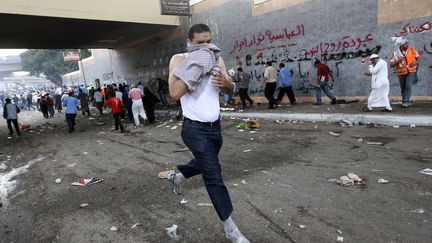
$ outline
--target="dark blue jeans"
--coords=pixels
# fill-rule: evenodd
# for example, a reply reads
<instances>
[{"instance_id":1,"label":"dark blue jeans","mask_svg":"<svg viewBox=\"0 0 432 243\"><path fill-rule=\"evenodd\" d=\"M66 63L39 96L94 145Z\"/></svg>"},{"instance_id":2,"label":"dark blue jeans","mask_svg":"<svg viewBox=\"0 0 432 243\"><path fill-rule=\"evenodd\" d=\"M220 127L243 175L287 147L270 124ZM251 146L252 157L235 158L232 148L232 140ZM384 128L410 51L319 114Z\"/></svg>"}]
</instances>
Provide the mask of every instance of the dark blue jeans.
<instances>
[{"instance_id":1,"label":"dark blue jeans","mask_svg":"<svg viewBox=\"0 0 432 243\"><path fill-rule=\"evenodd\" d=\"M219 152L223 143L222 138L220 125L215 127L210 127L198 124L194 124L187 120L184 119L181 134L183 141L192 152L195 157L187 164L178 166L179 171L183 174L185 178L189 178L193 176L201 174L205 184L208 193L215 209L220 219L224 221L231 215L233 208L228 191L223 181L221 168L218 157Z\"/></svg>"},{"instance_id":2,"label":"dark blue jeans","mask_svg":"<svg viewBox=\"0 0 432 243\"><path fill-rule=\"evenodd\" d=\"M66 114L66 119L68 127L70 132L73 132L74 130L75 123L75 119L77 115L78 114Z\"/></svg>"}]
</instances>

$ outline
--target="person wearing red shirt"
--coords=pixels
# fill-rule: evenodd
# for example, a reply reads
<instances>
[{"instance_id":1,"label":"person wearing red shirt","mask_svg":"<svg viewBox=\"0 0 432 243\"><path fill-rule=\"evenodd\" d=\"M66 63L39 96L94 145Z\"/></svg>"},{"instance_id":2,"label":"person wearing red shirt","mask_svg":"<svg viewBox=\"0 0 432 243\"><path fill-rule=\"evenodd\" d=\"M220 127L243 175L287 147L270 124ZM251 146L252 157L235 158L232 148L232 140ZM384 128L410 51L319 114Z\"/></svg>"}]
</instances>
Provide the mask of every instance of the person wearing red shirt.
<instances>
[{"instance_id":1,"label":"person wearing red shirt","mask_svg":"<svg viewBox=\"0 0 432 243\"><path fill-rule=\"evenodd\" d=\"M334 94L330 91L330 86L329 77L331 77L333 83L335 82L332 73L330 69L327 65L322 63L317 59L315 59L313 63L314 65L317 69L317 83L319 86L316 90L316 103L313 105L320 105L322 104L321 95L321 89L331 100L331 104L335 104L336 102L336 98Z\"/></svg>"},{"instance_id":2,"label":"person wearing red shirt","mask_svg":"<svg viewBox=\"0 0 432 243\"><path fill-rule=\"evenodd\" d=\"M111 108L115 123L115 131L118 131L120 126L120 129L123 134L124 130L124 127L121 121L121 114L123 103L120 99L115 96L116 95L111 94L111 97L105 102L105 106L110 106Z\"/></svg>"}]
</instances>

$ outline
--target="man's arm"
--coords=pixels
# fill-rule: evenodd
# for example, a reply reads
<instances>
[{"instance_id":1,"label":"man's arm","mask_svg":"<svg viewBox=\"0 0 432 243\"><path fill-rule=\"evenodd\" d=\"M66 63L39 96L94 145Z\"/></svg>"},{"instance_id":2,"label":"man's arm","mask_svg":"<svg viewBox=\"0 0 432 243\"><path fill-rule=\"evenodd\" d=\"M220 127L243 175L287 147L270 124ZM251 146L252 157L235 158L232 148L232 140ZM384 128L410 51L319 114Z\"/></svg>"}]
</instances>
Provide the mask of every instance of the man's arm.
<instances>
[{"instance_id":1,"label":"man's arm","mask_svg":"<svg viewBox=\"0 0 432 243\"><path fill-rule=\"evenodd\" d=\"M225 64L221 56L219 59L219 65L221 68L221 75L216 76L213 78L213 82L215 86L220 88L223 92L230 95L233 94L234 88L234 84L228 74L226 68Z\"/></svg>"},{"instance_id":2,"label":"man's arm","mask_svg":"<svg viewBox=\"0 0 432 243\"><path fill-rule=\"evenodd\" d=\"M264 88L266 81L268 80L269 72L268 70L270 69L266 68L265 69L264 76L261 82L261 88Z\"/></svg>"},{"instance_id":3,"label":"man's arm","mask_svg":"<svg viewBox=\"0 0 432 243\"><path fill-rule=\"evenodd\" d=\"M172 57L170 61L169 68L169 76L168 80L169 88L170 95L173 99L178 100L188 91L188 88L186 84L175 76L172 73L175 67L177 67L184 59L183 55L177 54Z\"/></svg>"}]
</instances>

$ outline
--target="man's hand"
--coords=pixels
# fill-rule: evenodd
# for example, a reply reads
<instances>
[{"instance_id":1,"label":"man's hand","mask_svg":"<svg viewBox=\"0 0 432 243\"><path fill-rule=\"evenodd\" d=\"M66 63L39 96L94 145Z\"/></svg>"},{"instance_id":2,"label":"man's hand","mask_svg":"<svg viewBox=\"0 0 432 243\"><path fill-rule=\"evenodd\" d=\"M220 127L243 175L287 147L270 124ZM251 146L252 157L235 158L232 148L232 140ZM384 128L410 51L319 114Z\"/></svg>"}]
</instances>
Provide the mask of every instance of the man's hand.
<instances>
[{"instance_id":1,"label":"man's hand","mask_svg":"<svg viewBox=\"0 0 432 243\"><path fill-rule=\"evenodd\" d=\"M213 76L212 79L214 85L219 88L225 92L232 95L234 87L232 81L224 75L216 75L218 76Z\"/></svg>"}]
</instances>

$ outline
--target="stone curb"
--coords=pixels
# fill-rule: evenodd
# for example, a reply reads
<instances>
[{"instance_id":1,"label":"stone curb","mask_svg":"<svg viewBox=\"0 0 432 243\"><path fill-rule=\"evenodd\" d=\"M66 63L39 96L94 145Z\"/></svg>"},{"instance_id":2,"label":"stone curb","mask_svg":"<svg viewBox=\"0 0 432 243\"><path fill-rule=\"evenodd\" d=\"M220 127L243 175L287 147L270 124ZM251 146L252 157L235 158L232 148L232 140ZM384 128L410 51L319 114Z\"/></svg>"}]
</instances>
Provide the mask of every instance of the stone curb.
<instances>
[{"instance_id":1,"label":"stone curb","mask_svg":"<svg viewBox=\"0 0 432 243\"><path fill-rule=\"evenodd\" d=\"M411 125L413 124L417 126L432 126L432 116L418 115L395 115L391 114L387 115L367 114L357 114L335 113L325 113L327 114L319 113L258 113L236 112L221 112L221 117L253 118L259 119L278 120L314 121L319 122L339 122L342 120L346 120L357 123L362 122L363 124L370 123L393 126L398 125Z\"/></svg>"}]
</instances>

